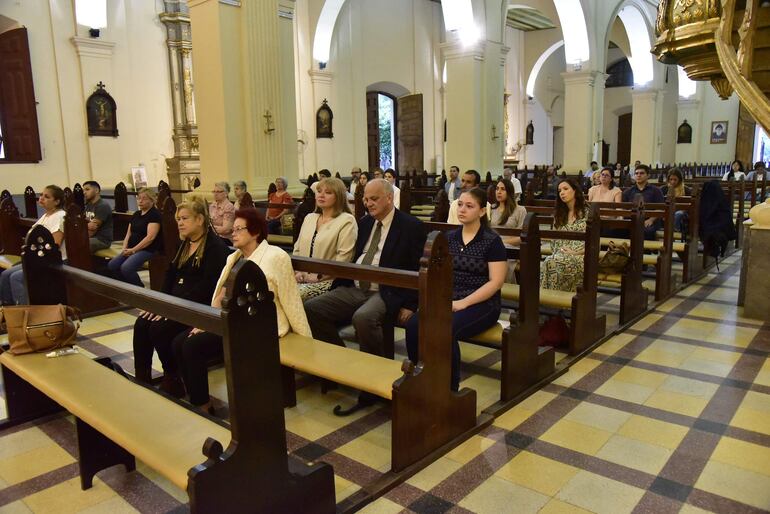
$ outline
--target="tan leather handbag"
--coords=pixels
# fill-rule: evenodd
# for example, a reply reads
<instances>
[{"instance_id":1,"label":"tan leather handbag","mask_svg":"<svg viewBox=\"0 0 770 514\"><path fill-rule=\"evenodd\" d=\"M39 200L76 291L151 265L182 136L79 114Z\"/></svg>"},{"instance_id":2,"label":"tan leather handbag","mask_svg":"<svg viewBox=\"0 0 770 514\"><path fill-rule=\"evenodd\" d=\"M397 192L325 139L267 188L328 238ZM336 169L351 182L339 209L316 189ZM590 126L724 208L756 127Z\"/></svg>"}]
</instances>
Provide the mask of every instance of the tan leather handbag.
<instances>
[{"instance_id":1,"label":"tan leather handbag","mask_svg":"<svg viewBox=\"0 0 770 514\"><path fill-rule=\"evenodd\" d=\"M75 339L82 320L78 309L64 305L36 305L0 307L0 328L7 330L10 347L9 352L17 355L36 352L48 351L72 345Z\"/></svg>"},{"instance_id":2,"label":"tan leather handbag","mask_svg":"<svg viewBox=\"0 0 770 514\"><path fill-rule=\"evenodd\" d=\"M630 262L630 246L625 242L618 244L613 241L610 241L606 252L599 261L598 268L601 273L624 273L626 270Z\"/></svg>"}]
</instances>

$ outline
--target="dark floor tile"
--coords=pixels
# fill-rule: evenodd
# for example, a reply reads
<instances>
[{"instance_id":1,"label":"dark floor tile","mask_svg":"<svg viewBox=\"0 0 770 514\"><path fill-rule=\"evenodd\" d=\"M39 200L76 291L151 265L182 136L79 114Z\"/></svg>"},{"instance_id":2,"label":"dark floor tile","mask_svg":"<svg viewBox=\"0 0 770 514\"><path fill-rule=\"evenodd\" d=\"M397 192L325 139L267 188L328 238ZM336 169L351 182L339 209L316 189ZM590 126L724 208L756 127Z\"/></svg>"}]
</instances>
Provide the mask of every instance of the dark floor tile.
<instances>
[{"instance_id":1,"label":"dark floor tile","mask_svg":"<svg viewBox=\"0 0 770 514\"><path fill-rule=\"evenodd\" d=\"M682 502L686 502L688 497L693 489L692 486L685 485L659 476L653 482L650 486L649 491L650 491L664 497L670 498Z\"/></svg>"},{"instance_id":2,"label":"dark floor tile","mask_svg":"<svg viewBox=\"0 0 770 514\"><path fill-rule=\"evenodd\" d=\"M419 499L408 506L409 509L419 514L443 514L449 511L455 505L431 494L427 493Z\"/></svg>"}]
</instances>

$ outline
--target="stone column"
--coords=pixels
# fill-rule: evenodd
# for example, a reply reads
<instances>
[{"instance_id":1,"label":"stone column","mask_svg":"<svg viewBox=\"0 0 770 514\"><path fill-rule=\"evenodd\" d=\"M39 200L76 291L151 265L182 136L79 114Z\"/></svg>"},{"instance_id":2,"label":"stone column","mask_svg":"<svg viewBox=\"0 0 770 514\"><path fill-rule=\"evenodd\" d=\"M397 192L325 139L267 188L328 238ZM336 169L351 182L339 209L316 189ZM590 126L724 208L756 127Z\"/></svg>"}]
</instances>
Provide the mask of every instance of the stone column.
<instances>
[{"instance_id":1,"label":"stone column","mask_svg":"<svg viewBox=\"0 0 770 514\"><path fill-rule=\"evenodd\" d=\"M306 135L310 146L306 152L314 162L306 162L304 169L312 173L324 168L331 170L335 168L335 156L333 139L325 138L317 138L315 131L316 127L315 114L317 110L321 106L324 99L328 99L331 95L333 77L333 73L325 69L321 70L312 69L308 71L311 79L313 94L313 109L311 109L312 117L308 126L310 129Z\"/></svg>"},{"instance_id":2,"label":"stone column","mask_svg":"<svg viewBox=\"0 0 770 514\"><path fill-rule=\"evenodd\" d=\"M193 79L192 41L189 11L186 0L164 0L165 11L158 16L166 28L174 125L174 156L165 160L171 189L190 189L200 174L198 131L195 109L195 91Z\"/></svg>"},{"instance_id":3,"label":"stone column","mask_svg":"<svg viewBox=\"0 0 770 514\"><path fill-rule=\"evenodd\" d=\"M563 170L570 174L575 174L587 168L593 156L593 148L597 132L595 125L596 120L602 120L602 115L595 114L597 99L596 87L599 78L607 77L602 73L597 71L562 72L565 88L564 133L564 154Z\"/></svg>"},{"instance_id":4,"label":"stone column","mask_svg":"<svg viewBox=\"0 0 770 514\"><path fill-rule=\"evenodd\" d=\"M657 89L634 89L632 93L632 113L631 162L638 160L646 164L653 164L659 160L660 152L658 142L661 111L664 92Z\"/></svg>"}]
</instances>

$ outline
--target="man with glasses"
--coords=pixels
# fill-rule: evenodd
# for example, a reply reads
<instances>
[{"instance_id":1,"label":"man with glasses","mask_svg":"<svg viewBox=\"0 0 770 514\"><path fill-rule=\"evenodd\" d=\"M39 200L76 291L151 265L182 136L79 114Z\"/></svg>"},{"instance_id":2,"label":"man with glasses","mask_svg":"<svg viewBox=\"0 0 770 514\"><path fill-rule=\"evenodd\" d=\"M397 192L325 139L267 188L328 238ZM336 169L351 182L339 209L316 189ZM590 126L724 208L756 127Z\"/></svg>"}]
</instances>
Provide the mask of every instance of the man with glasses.
<instances>
[{"instance_id":1,"label":"man with glasses","mask_svg":"<svg viewBox=\"0 0 770 514\"><path fill-rule=\"evenodd\" d=\"M652 203L665 203L663 192L657 187L649 183L650 167L643 164L637 164L634 171L634 178L635 184L623 192L622 199L623 202L632 202L638 195L642 196L645 204ZM647 218L644 223L645 229L645 240L656 240L656 231L661 229L663 224L661 218Z\"/></svg>"}]
</instances>

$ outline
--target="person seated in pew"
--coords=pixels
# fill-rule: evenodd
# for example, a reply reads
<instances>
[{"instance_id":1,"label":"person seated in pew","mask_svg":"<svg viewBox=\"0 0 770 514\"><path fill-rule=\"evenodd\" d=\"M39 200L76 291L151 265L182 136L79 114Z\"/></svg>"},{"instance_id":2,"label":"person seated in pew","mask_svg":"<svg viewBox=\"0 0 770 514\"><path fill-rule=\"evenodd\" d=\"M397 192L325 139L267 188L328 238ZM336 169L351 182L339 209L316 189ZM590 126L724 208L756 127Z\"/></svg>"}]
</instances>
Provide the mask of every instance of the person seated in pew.
<instances>
[{"instance_id":1,"label":"person seated in pew","mask_svg":"<svg viewBox=\"0 0 770 514\"><path fill-rule=\"evenodd\" d=\"M359 178L362 171L360 167L354 166L351 170L351 180L349 188L349 193L355 196L356 191L359 186Z\"/></svg>"},{"instance_id":2,"label":"person seated in pew","mask_svg":"<svg viewBox=\"0 0 770 514\"><path fill-rule=\"evenodd\" d=\"M499 178L495 186L495 202L487 205L487 212L489 224L494 227L498 226L502 227L518 229L522 228L527 212L525 207L517 204L514 186L510 180ZM520 238L516 237L507 237L503 239L504 244L515 245L520 242Z\"/></svg>"},{"instance_id":3,"label":"person seated in pew","mask_svg":"<svg viewBox=\"0 0 770 514\"><path fill-rule=\"evenodd\" d=\"M446 232L449 252L453 259L452 334L452 364L450 388L454 391L459 391L460 375L460 349L458 339L482 332L497 323L501 312L500 290L504 282L507 270L507 260L506 251L500 236L490 229L487 214L487 194L483 189L474 188L467 192L463 192L458 200L458 217L463 227ZM419 359L418 328L419 316L415 315L408 320L406 327L406 343L409 359L416 364Z\"/></svg>"},{"instance_id":4,"label":"person seated in pew","mask_svg":"<svg viewBox=\"0 0 770 514\"><path fill-rule=\"evenodd\" d=\"M316 180L309 186L313 191L315 195L319 182L325 178L331 178L331 174L330 170L326 169L322 169L318 171L318 180ZM270 226L268 223L268 229ZM270 221L268 218L268 222Z\"/></svg>"},{"instance_id":5,"label":"person seated in pew","mask_svg":"<svg viewBox=\"0 0 770 514\"><path fill-rule=\"evenodd\" d=\"M305 302L305 309L314 338L344 347L344 343L338 332L338 325L352 323L355 328L361 351L382 356L384 352L383 341L383 325L388 319L403 326L412 316L418 306L417 291L362 281L335 279L329 292ZM392 185L383 179L374 179L365 185L364 200L368 213L359 222L354 261L359 264L414 271L418 271L426 237L425 228L420 220L394 207ZM361 392L357 404L346 410L334 410L337 415L348 415L377 401L373 395Z\"/></svg>"},{"instance_id":6,"label":"person seated in pew","mask_svg":"<svg viewBox=\"0 0 770 514\"><path fill-rule=\"evenodd\" d=\"M397 178L395 170L389 168L389 169L384 172L384 179L390 183L393 188L394 194L394 205L396 209L400 209L400 189L397 185Z\"/></svg>"},{"instance_id":7,"label":"person seated in pew","mask_svg":"<svg viewBox=\"0 0 770 514\"><path fill-rule=\"evenodd\" d=\"M659 188L649 183L650 169L648 165L640 164L634 169L634 175L635 185L625 190L622 195L622 202L632 202L640 194L643 198L645 204L652 203L663 203L665 200L663 194ZM656 240L656 232L662 228L664 222L659 218L647 218L644 222L644 238L647 240Z\"/></svg>"},{"instance_id":8,"label":"person seated in pew","mask_svg":"<svg viewBox=\"0 0 770 514\"><path fill-rule=\"evenodd\" d=\"M737 159L732 162L729 170L722 176L722 181L737 181L745 179L745 172L743 162Z\"/></svg>"},{"instance_id":9,"label":"person seated in pew","mask_svg":"<svg viewBox=\"0 0 770 514\"><path fill-rule=\"evenodd\" d=\"M268 234L282 234L282 223L284 215L291 214L292 209L284 209L277 207L268 207L266 217L268 224ZM283 204L292 205L293 201L291 194L287 191L288 183L286 177L279 177L275 179L276 191L275 193L268 195L268 202L274 204ZM315 182L316 191L319 182ZM320 173L324 178L329 178Z\"/></svg>"},{"instance_id":10,"label":"person seated in pew","mask_svg":"<svg viewBox=\"0 0 770 514\"><path fill-rule=\"evenodd\" d=\"M227 246L231 245L232 229L235 209L233 205L229 200L230 186L227 182L216 182L212 191L214 199L209 206L210 218L213 227L218 236L222 238Z\"/></svg>"},{"instance_id":11,"label":"person seated in pew","mask_svg":"<svg viewBox=\"0 0 770 514\"><path fill-rule=\"evenodd\" d=\"M32 226L41 225L48 229L53 236L55 243L59 246L63 262L67 260L67 256L64 238L64 218L67 213L63 210L64 200L64 191L56 185L47 185L40 195L38 202L45 212ZM24 280L22 265L18 263L0 273L0 304L5 305L23 305L29 302Z\"/></svg>"},{"instance_id":12,"label":"person seated in pew","mask_svg":"<svg viewBox=\"0 0 770 514\"><path fill-rule=\"evenodd\" d=\"M676 198L683 196L691 196L691 189L684 184L684 180L682 172L677 167L673 167L668 171L667 178L667 184L661 188L663 195L669 200L673 202ZM686 232L686 227L688 220L688 213L684 210L675 210L674 226L675 230L683 234Z\"/></svg>"},{"instance_id":13,"label":"person seated in pew","mask_svg":"<svg viewBox=\"0 0 770 514\"><path fill-rule=\"evenodd\" d=\"M576 291L583 280L584 264L585 242L572 240L557 240L551 242L552 254L544 259L541 265L540 287L547 289L566 291ZM587 227L587 210L584 196L581 189L573 178L568 178L560 183L554 211L554 230L585 232Z\"/></svg>"},{"instance_id":14,"label":"person seated in pew","mask_svg":"<svg viewBox=\"0 0 770 514\"><path fill-rule=\"evenodd\" d=\"M543 199L556 199L558 192L558 185L561 180L558 175L554 166L553 165L549 165L546 170L546 178L545 189L543 192Z\"/></svg>"},{"instance_id":15,"label":"person seated in pew","mask_svg":"<svg viewBox=\"0 0 770 514\"><path fill-rule=\"evenodd\" d=\"M162 240L160 234L162 217L160 212L155 206L156 196L152 191L146 188L141 188L137 195L137 203L139 208L132 216L123 243L121 254L108 261L108 268L115 278L143 288L144 285L139 277L138 272L143 266L155 253L161 249Z\"/></svg>"},{"instance_id":16,"label":"person seated in pew","mask_svg":"<svg viewBox=\"0 0 770 514\"><path fill-rule=\"evenodd\" d=\"M247 186L246 182L242 180L234 181L233 187L233 191L236 199L233 205L235 210L242 208L240 204L242 199L247 191Z\"/></svg>"},{"instance_id":17,"label":"person seated in pew","mask_svg":"<svg viewBox=\"0 0 770 514\"><path fill-rule=\"evenodd\" d=\"M522 186L520 181L515 175L513 169L509 168L504 168L503 173L503 178L507 179L513 184L514 188L515 195L514 195L516 202L519 202L522 192Z\"/></svg>"},{"instance_id":18,"label":"person seated in pew","mask_svg":"<svg viewBox=\"0 0 770 514\"><path fill-rule=\"evenodd\" d=\"M761 184L766 173L766 167L764 162L759 161L754 164L754 168L746 175L745 179L747 183L751 181L752 185L754 180L756 176L756 178L758 185ZM756 198L757 204L765 200L763 194L758 194ZM751 200L751 190L749 189L744 196L745 200Z\"/></svg>"},{"instance_id":19,"label":"person seated in pew","mask_svg":"<svg viewBox=\"0 0 770 514\"><path fill-rule=\"evenodd\" d=\"M294 245L293 255L345 262L350 262L354 254L358 229L355 217L350 213L345 186L341 179L334 178L325 178L320 181L315 199L316 210L305 217L298 237ZM296 271L295 276L302 299L307 300L324 293L330 289L333 279L319 274Z\"/></svg>"},{"instance_id":20,"label":"person seated in pew","mask_svg":"<svg viewBox=\"0 0 770 514\"><path fill-rule=\"evenodd\" d=\"M372 172L372 178L375 179L382 179L383 177L383 170L379 167L375 167L373 171Z\"/></svg>"},{"instance_id":21,"label":"person seated in pew","mask_svg":"<svg viewBox=\"0 0 770 514\"><path fill-rule=\"evenodd\" d=\"M278 336L283 337L290 331L308 337L312 337L310 329L296 284L290 257L285 251L267 242L267 224L265 219L254 207L236 211L233 229L233 246L237 249L227 259L216 284L211 300L211 307L220 308L226 292L225 284L235 264L243 258L256 263L265 275L269 290L273 292L277 318ZM172 342L173 350L191 404L203 411L213 414L208 386L207 365L211 360L223 358L223 337L195 328L178 334Z\"/></svg>"},{"instance_id":22,"label":"person seated in pew","mask_svg":"<svg viewBox=\"0 0 770 514\"><path fill-rule=\"evenodd\" d=\"M450 201L451 202L455 200L460 197L462 186L462 182L459 176L459 168L456 166L451 166L449 170L449 177L444 187Z\"/></svg>"},{"instance_id":23,"label":"person seated in pew","mask_svg":"<svg viewBox=\"0 0 770 514\"><path fill-rule=\"evenodd\" d=\"M224 242L210 227L209 211L204 199L194 196L177 206L176 217L181 244L166 273L162 292L183 299L205 304L210 302L215 287L218 274L224 266L230 250ZM164 375L160 388L167 393L178 398L183 397L185 392L178 370L178 365L173 353L172 342L175 336L191 327L177 321L161 317L142 310L134 325L133 346L136 381L151 384L152 351L156 351L163 367Z\"/></svg>"},{"instance_id":24,"label":"person seated in pew","mask_svg":"<svg viewBox=\"0 0 770 514\"><path fill-rule=\"evenodd\" d=\"M461 193L469 191L475 187L479 187L481 180L479 173L475 170L471 169L466 171L462 176L461 181ZM460 223L457 213L459 194L458 199L452 200L450 206L447 221L447 223L452 224L459 225Z\"/></svg>"},{"instance_id":25,"label":"person seated in pew","mask_svg":"<svg viewBox=\"0 0 770 514\"><path fill-rule=\"evenodd\" d=\"M598 178L600 184L591 186L588 192L588 202L606 202L617 203L622 201L622 190L615 186L613 170L609 167L604 167L600 172L592 174L594 178Z\"/></svg>"},{"instance_id":26,"label":"person seated in pew","mask_svg":"<svg viewBox=\"0 0 770 514\"><path fill-rule=\"evenodd\" d=\"M83 183L83 190L85 203L84 210L85 217L88 221L88 229L90 252L93 253L99 250L109 248L113 239L113 229L112 208L101 198L100 193L101 188L98 182L90 180Z\"/></svg>"}]
</instances>

